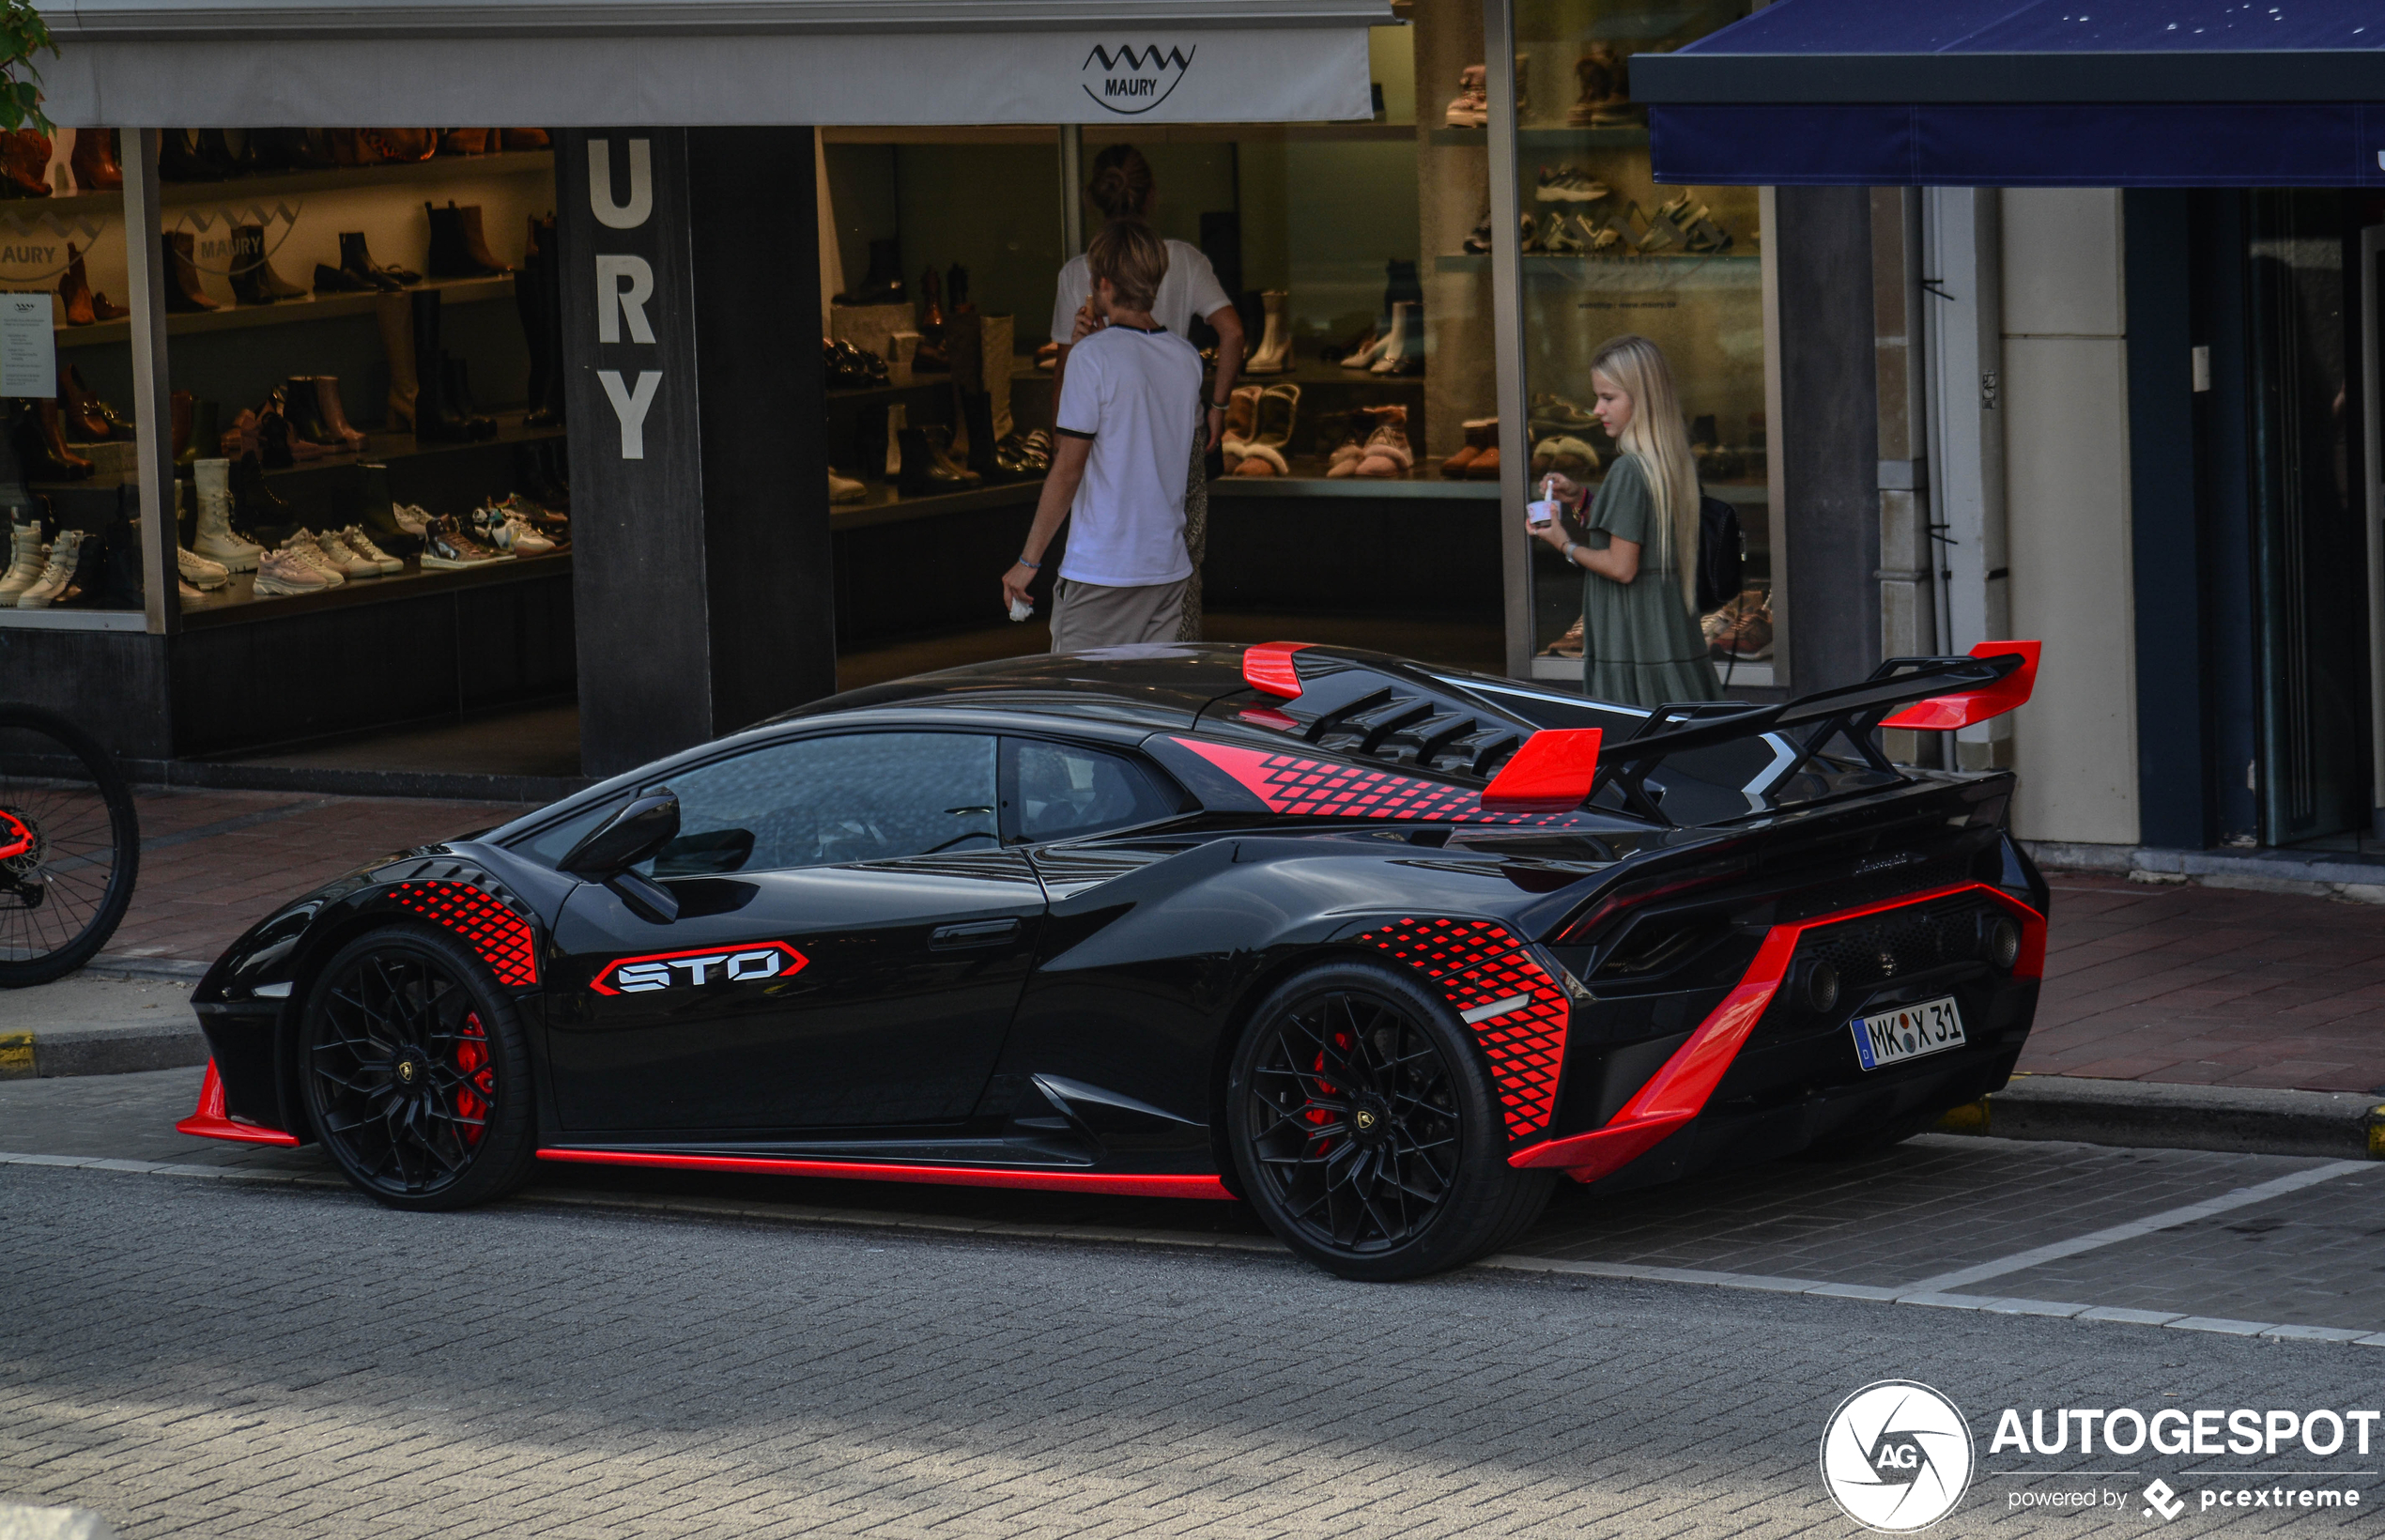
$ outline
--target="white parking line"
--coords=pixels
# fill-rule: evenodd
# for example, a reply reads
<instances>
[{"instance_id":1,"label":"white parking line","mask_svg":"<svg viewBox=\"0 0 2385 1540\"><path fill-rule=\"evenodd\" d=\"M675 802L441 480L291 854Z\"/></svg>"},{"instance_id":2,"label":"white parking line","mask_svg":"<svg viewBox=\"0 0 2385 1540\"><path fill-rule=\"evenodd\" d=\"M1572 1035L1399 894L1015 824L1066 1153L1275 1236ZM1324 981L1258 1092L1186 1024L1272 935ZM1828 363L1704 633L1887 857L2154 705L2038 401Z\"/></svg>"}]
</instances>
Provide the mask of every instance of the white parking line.
<instances>
[{"instance_id":1,"label":"white parking line","mask_svg":"<svg viewBox=\"0 0 2385 1540\"><path fill-rule=\"evenodd\" d=\"M2283 1341L2312 1341L2385 1348L2385 1332L2252 1321L1991 1295L1965 1294L1927 1286L1958 1276L1986 1277L2106 1245L2299 1189L2353 1170L2370 1169L2370 1163L2346 1162L2307 1171L1998 1262L1898 1287L1688 1269L1499 1254L1470 1265L1485 1270L1723 1287L2006 1315L2041 1316L2098 1323L2134 1324ZM1016 1222L688 1197L530 1191L509 1201L517 1205L621 1209L708 1218L905 1229L1006 1239L1116 1242L1285 1255L1289 1250L1270 1237L1084 1225L1034 1225ZM184 1163L0 1152L0 1163L352 1190L339 1176Z\"/></svg>"}]
</instances>

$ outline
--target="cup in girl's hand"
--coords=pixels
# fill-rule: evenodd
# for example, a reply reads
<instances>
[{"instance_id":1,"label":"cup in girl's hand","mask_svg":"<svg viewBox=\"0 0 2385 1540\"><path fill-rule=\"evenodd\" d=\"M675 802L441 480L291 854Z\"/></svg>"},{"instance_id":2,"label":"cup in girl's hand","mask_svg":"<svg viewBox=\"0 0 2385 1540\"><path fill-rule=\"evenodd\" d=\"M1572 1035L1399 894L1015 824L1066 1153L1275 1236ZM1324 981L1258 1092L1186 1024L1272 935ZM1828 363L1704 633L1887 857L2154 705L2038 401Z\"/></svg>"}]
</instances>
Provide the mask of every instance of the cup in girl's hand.
<instances>
[{"instance_id":1,"label":"cup in girl's hand","mask_svg":"<svg viewBox=\"0 0 2385 1540\"><path fill-rule=\"evenodd\" d=\"M1529 526L1534 528L1545 527L1557 517L1562 506L1556 500L1529 501L1526 508Z\"/></svg>"}]
</instances>

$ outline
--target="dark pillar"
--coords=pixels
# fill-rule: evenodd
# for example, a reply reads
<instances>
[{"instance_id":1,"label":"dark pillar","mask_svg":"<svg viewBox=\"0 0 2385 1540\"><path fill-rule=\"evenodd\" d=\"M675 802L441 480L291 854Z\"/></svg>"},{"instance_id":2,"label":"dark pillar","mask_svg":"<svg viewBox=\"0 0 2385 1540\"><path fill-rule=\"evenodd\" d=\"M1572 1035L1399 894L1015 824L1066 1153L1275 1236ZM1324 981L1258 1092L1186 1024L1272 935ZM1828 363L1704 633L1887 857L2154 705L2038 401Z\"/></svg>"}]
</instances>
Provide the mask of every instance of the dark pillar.
<instances>
[{"instance_id":1,"label":"dark pillar","mask_svg":"<svg viewBox=\"0 0 2385 1540\"><path fill-rule=\"evenodd\" d=\"M1787 582L1777 609L1788 639L1789 688L1797 694L1861 679L1880 662L1878 434L1870 196L1860 187L1783 187L1776 192L1774 225L1764 236L1777 254L1782 422L1771 425L1773 452L1782 456Z\"/></svg>"},{"instance_id":2,"label":"dark pillar","mask_svg":"<svg viewBox=\"0 0 2385 1540\"><path fill-rule=\"evenodd\" d=\"M569 130L557 136L557 185L563 244L565 357L573 479L574 558L583 770L608 776L835 690L833 587L819 354L815 163L810 128ZM607 170L592 171L591 146L602 146Z\"/></svg>"}]
</instances>

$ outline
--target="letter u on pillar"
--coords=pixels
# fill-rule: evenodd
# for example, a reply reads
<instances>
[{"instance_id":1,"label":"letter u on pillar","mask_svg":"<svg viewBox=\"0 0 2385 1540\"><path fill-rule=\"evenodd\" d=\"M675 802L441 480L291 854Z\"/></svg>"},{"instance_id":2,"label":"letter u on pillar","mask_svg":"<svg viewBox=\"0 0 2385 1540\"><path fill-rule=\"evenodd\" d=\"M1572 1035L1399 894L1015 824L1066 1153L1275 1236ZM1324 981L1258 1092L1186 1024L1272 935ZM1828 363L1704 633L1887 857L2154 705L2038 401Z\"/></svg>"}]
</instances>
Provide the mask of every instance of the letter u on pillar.
<instances>
[{"instance_id":1,"label":"letter u on pillar","mask_svg":"<svg viewBox=\"0 0 2385 1540\"><path fill-rule=\"evenodd\" d=\"M630 191L626 204L616 204L612 196L610 139L592 136L587 142L589 160L589 183L592 212L598 223L612 229L632 229L643 224L652 216L653 188L650 140L633 137L627 141Z\"/></svg>"}]
</instances>

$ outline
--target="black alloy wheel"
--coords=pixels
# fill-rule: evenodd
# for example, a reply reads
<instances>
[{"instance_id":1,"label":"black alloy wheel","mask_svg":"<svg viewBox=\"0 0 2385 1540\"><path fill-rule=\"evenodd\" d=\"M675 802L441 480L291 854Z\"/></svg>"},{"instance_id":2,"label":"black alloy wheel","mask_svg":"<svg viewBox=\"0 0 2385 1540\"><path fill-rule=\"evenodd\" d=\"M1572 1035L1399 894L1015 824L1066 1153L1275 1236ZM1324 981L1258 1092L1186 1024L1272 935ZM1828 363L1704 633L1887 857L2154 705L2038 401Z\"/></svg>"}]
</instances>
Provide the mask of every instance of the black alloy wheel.
<instances>
[{"instance_id":1,"label":"black alloy wheel","mask_svg":"<svg viewBox=\"0 0 2385 1540\"><path fill-rule=\"evenodd\" d=\"M520 1184L535 1154L528 1056L517 1012L477 957L446 932L397 925L361 936L336 953L311 989L301 1027L300 1079L315 1132L352 1182L381 1202L408 1209L449 1209L487 1201Z\"/></svg>"},{"instance_id":2,"label":"black alloy wheel","mask_svg":"<svg viewBox=\"0 0 2385 1540\"><path fill-rule=\"evenodd\" d=\"M1245 1194L1285 1244L1340 1276L1376 1282L1410 1278L1466 1264L1507 1242L1537 1215L1551 1188L1546 1175L1508 1166L1504 1122L1482 1057L1450 1008L1402 971L1357 960L1313 967L1279 987L1256 1010L1231 1069L1227 1112L1229 1139Z\"/></svg>"}]
</instances>

